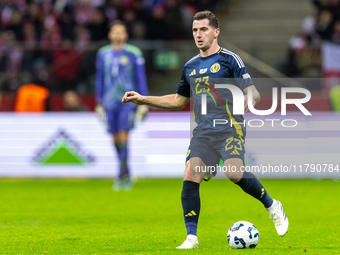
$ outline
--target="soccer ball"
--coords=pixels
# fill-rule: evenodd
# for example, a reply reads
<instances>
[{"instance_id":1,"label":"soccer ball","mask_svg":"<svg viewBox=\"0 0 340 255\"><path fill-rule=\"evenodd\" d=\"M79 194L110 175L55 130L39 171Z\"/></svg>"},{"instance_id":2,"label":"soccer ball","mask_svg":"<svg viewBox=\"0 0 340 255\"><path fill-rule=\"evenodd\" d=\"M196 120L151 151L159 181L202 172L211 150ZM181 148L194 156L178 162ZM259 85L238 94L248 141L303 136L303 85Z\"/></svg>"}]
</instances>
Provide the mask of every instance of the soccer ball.
<instances>
[{"instance_id":1,"label":"soccer ball","mask_svg":"<svg viewBox=\"0 0 340 255\"><path fill-rule=\"evenodd\" d=\"M228 232L227 239L228 237L228 242L231 248L237 249L254 248L255 248L258 243L259 239L259 233L257 229L252 223L245 221L238 221L231 226Z\"/></svg>"}]
</instances>

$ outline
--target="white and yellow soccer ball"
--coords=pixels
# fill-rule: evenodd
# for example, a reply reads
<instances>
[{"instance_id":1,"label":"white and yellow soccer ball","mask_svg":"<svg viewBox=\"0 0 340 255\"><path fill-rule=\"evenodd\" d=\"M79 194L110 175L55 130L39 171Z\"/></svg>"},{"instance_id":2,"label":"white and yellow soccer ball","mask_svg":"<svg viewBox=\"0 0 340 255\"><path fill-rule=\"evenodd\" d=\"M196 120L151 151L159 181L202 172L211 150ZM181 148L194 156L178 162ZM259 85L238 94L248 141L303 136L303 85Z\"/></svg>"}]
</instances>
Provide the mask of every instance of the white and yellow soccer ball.
<instances>
[{"instance_id":1,"label":"white and yellow soccer ball","mask_svg":"<svg viewBox=\"0 0 340 255\"><path fill-rule=\"evenodd\" d=\"M255 248L259 241L259 233L257 229L252 223L245 221L238 221L231 226L228 232L227 239L228 237L228 242L231 248L238 249Z\"/></svg>"}]
</instances>

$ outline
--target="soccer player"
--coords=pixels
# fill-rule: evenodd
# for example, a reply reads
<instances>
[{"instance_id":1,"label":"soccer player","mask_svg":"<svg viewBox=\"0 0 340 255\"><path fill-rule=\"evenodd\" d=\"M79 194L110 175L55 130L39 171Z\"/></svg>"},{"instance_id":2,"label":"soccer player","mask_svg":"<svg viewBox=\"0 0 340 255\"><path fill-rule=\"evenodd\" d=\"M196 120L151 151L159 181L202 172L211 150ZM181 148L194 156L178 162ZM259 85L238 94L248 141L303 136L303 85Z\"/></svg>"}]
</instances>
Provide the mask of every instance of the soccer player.
<instances>
[{"instance_id":1,"label":"soccer player","mask_svg":"<svg viewBox=\"0 0 340 255\"><path fill-rule=\"evenodd\" d=\"M108 126L108 131L112 134L114 145L116 149L120 163L120 168L118 176L113 187L116 190L123 189L130 189L132 185L127 159L128 155L128 141L129 131L133 126L136 106L132 104L122 104L121 99L127 91L134 90L145 96L148 92L143 56L141 50L135 46L126 43L128 36L127 30L125 24L120 21L116 21L112 26L108 35L111 44L100 48L97 54L96 69L96 101L97 103L96 110L101 120L106 121ZM147 112L147 106L138 107L137 112L143 120Z\"/></svg>"},{"instance_id":2,"label":"soccer player","mask_svg":"<svg viewBox=\"0 0 340 255\"><path fill-rule=\"evenodd\" d=\"M242 190L260 201L268 211L273 220L277 233L281 236L286 235L288 228L288 220L279 201L272 199L260 182L252 173L243 171L244 163L244 148L245 128L242 124L243 115L233 115L233 107L236 99L232 97L231 92L227 89L214 87L215 83L226 84L232 84L242 90L240 99L243 107L243 99L245 111L248 111L247 95L251 93L252 97L251 103L253 106L260 101L260 96L254 85L242 61L238 55L219 46L217 41L220 31L218 21L214 14L209 11L205 11L194 14L192 30L194 39L200 53L185 64L179 86L175 94L158 97L152 96L143 96L135 92L127 92L122 99L123 103L132 102L136 104L143 104L166 109L181 109L188 103L191 93L194 101L194 115L197 126L194 130L188 151L181 198L187 234L186 241L177 249L189 249L198 247L197 226L200 210L199 186L203 179L208 180L214 172L208 175L202 170L207 166L215 166L222 157L224 167L235 170L225 172L226 176L234 183L238 185ZM228 125L214 125L214 119L221 119L228 120ZM201 102L207 101L207 108Z\"/></svg>"}]
</instances>

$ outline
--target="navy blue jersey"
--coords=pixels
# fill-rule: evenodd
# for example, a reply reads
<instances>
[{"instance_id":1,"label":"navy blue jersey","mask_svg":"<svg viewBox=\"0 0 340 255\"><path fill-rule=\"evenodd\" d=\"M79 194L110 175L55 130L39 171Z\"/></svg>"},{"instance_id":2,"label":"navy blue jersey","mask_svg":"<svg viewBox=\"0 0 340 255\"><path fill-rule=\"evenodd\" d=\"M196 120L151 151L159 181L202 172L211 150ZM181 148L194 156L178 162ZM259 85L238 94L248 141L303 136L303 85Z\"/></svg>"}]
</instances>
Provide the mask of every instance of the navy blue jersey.
<instances>
[{"instance_id":1,"label":"navy blue jersey","mask_svg":"<svg viewBox=\"0 0 340 255\"><path fill-rule=\"evenodd\" d=\"M244 120L242 115L233 115L233 98L229 89L214 88L215 84L231 84L236 86L242 91L253 83L241 58L234 53L224 48L220 48L218 52L207 57L202 57L198 55L194 57L186 63L183 69L181 80L176 92L180 95L187 97L193 96L194 105L193 109L195 119L197 126L194 130L193 134L206 136L211 135L219 140L219 134L223 136L227 133L233 134L235 133L240 136L245 137L245 125L242 124ZM202 115L202 94L206 99L207 104L206 111L206 115ZM214 126L214 119L227 120L227 124ZM230 125L232 121L233 126Z\"/></svg>"}]
</instances>

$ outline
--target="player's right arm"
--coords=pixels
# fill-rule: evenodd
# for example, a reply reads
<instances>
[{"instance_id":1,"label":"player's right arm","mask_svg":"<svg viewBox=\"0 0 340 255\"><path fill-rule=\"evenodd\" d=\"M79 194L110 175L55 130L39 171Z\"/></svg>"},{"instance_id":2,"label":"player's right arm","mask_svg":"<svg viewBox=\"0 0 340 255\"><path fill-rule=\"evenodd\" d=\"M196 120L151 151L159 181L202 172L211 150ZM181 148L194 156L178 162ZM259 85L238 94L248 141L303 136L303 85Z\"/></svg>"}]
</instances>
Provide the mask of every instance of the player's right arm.
<instances>
[{"instance_id":1,"label":"player's right arm","mask_svg":"<svg viewBox=\"0 0 340 255\"><path fill-rule=\"evenodd\" d=\"M104 93L104 69L103 62L100 50L99 50L97 54L96 61L96 78L95 82L96 94L96 103L98 104L102 104L103 97Z\"/></svg>"},{"instance_id":2,"label":"player's right arm","mask_svg":"<svg viewBox=\"0 0 340 255\"><path fill-rule=\"evenodd\" d=\"M146 105L158 108L165 109L180 109L184 108L187 103L190 99L189 97L182 96L177 93L163 96L143 96L136 92L132 91L128 92L127 91L122 99L122 103L126 103L130 102L134 103L138 105Z\"/></svg>"},{"instance_id":3,"label":"player's right arm","mask_svg":"<svg viewBox=\"0 0 340 255\"><path fill-rule=\"evenodd\" d=\"M95 84L96 92L96 105L95 110L100 120L103 121L105 120L105 111L103 106L102 103L104 92L104 72L103 61L101 57L100 50L99 50L97 54L96 63L96 80Z\"/></svg>"},{"instance_id":4,"label":"player's right arm","mask_svg":"<svg viewBox=\"0 0 340 255\"><path fill-rule=\"evenodd\" d=\"M122 99L122 103L132 102L139 105L147 105L158 108L165 109L183 109L190 99L190 86L187 80L185 75L186 71L186 65L182 72L181 80L176 92L176 94L172 94L163 96L143 96L138 93L133 91L131 92L126 92Z\"/></svg>"}]
</instances>

